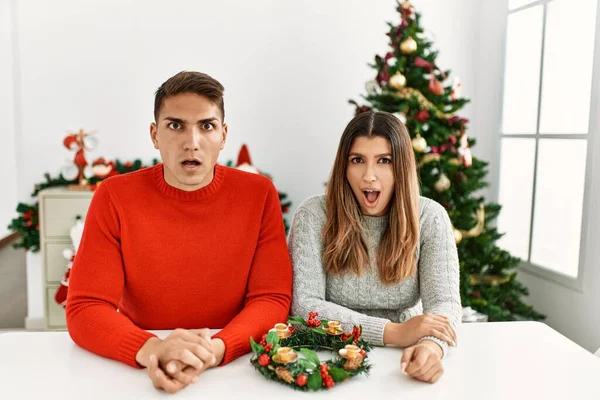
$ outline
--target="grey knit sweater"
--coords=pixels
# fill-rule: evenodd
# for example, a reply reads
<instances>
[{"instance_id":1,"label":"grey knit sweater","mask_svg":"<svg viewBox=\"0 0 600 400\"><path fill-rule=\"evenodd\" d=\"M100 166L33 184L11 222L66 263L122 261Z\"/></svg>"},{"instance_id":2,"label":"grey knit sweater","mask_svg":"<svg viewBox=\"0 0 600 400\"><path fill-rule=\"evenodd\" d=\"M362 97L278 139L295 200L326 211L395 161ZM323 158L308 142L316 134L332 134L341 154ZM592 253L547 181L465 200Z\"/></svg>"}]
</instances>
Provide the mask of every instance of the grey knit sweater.
<instances>
[{"instance_id":1,"label":"grey knit sweater","mask_svg":"<svg viewBox=\"0 0 600 400\"><path fill-rule=\"evenodd\" d=\"M384 326L389 322L404 322L417 315L426 312L447 316L455 329L460 322L462 310L459 291L459 263L451 223L445 209L437 203L424 197L420 197L420 243L417 247L418 270L416 275L394 285L384 285L379 278L376 263L377 248L381 236L388 224L388 216L376 217L363 216L363 235L369 251L370 265L367 271L359 276L351 273L340 275L326 275L322 262L323 250L322 233L326 219L325 198L322 194L308 199L299 206L294 216L288 239L288 244L294 268L292 314L307 317L310 311L316 311L324 319L341 321L345 330L350 330L353 325L362 325L364 339L374 345L383 345ZM433 340L442 346L445 355L448 345L440 340Z\"/></svg>"}]
</instances>

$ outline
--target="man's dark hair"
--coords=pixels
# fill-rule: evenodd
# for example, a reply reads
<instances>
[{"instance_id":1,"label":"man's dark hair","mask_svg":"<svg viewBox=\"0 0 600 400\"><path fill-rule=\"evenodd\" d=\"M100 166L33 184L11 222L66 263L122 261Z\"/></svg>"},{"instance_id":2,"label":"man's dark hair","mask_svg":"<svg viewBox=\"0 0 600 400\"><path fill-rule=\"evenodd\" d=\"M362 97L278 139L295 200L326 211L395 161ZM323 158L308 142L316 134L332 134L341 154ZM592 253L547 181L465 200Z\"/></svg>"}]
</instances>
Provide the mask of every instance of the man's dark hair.
<instances>
[{"instance_id":1,"label":"man's dark hair","mask_svg":"<svg viewBox=\"0 0 600 400\"><path fill-rule=\"evenodd\" d=\"M215 79L204 73L189 71L182 71L170 78L159 87L155 94L154 111L155 122L158 122L159 113L165 99L169 97L184 93L194 93L207 98L218 106L221 112L222 123L225 117L223 96L224 88L222 84Z\"/></svg>"}]
</instances>

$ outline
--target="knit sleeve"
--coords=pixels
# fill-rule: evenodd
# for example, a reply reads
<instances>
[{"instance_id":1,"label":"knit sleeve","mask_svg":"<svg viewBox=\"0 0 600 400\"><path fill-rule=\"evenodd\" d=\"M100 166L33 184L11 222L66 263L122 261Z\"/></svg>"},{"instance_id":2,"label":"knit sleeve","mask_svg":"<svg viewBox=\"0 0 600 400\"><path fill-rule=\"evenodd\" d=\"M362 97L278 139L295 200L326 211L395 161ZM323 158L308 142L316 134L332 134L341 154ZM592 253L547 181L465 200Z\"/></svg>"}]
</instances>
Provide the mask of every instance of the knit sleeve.
<instances>
[{"instance_id":1,"label":"knit sleeve","mask_svg":"<svg viewBox=\"0 0 600 400\"><path fill-rule=\"evenodd\" d=\"M117 360L135 367L140 367L135 358L138 351L149 338L155 336L134 325L132 321L117 311L124 284L124 269L121 250L119 220L108 190L107 184L100 185L94 195L87 214L83 233L70 276L66 313L68 331L73 341L81 347L99 355Z\"/></svg>"},{"instance_id":2,"label":"knit sleeve","mask_svg":"<svg viewBox=\"0 0 600 400\"><path fill-rule=\"evenodd\" d=\"M250 270L244 307L238 315L219 332L214 336L223 340L225 344L225 353L221 366L250 351L250 336L257 340L278 322L287 323L291 300L292 270L286 244L285 233L278 192L269 180L269 187L263 212L258 240Z\"/></svg>"},{"instance_id":3,"label":"knit sleeve","mask_svg":"<svg viewBox=\"0 0 600 400\"><path fill-rule=\"evenodd\" d=\"M293 292L292 313L307 318L310 311L318 312L320 317L329 320L337 320L341 322L345 330L350 330L353 325L363 325L362 337L373 345L383 345L384 327L390 320L366 315L326 300L326 286L327 278L322 261L323 251L323 241L321 233L322 223L307 210L300 208L294 216L288 239L288 244L294 269L293 282Z\"/></svg>"},{"instance_id":4,"label":"knit sleeve","mask_svg":"<svg viewBox=\"0 0 600 400\"><path fill-rule=\"evenodd\" d=\"M459 263L457 250L452 229L452 225L445 209L437 203L432 201L424 212L427 213L421 232L419 264L420 291L422 299L424 313L431 313L448 317L452 326L455 330L461 322L462 309L459 288ZM445 355L447 351L447 343L440 340L433 340L441 346Z\"/></svg>"}]
</instances>

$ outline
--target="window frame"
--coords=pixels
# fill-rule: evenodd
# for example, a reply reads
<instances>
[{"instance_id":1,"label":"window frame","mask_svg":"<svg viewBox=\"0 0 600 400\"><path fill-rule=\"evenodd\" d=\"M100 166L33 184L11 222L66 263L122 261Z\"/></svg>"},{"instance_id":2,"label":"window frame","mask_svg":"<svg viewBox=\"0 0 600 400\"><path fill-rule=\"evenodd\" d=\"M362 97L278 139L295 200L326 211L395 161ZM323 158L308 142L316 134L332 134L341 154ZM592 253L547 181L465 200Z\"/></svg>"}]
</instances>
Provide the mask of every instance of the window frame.
<instances>
[{"instance_id":1,"label":"window frame","mask_svg":"<svg viewBox=\"0 0 600 400\"><path fill-rule=\"evenodd\" d=\"M548 4L557 0L538 0L529 4L509 10L507 1L506 6L507 12L505 16L502 58L503 62L502 77L504 83L506 71L506 41L508 30L508 19L509 15L537 6L543 6L542 19L542 34L540 68L536 125L536 132L532 134L505 134L502 129L503 113L504 84L501 88L500 114L497 153L497 161L501 161L502 142L504 138L525 139L535 139L535 145L531 211L529 227L528 260L522 260L518 268L532 275L561 285L579 292L583 292L583 286L587 252L591 244L589 217L590 213L594 164L593 159L594 154L600 155L600 141L594 140L600 125L600 4L597 4L594 39L592 76L591 81L590 109L587 134L572 134L568 133L558 134L543 134L539 132L541 113L543 79L546 33L547 11ZM540 139L564 139L583 140L587 141L586 161L580 238L577 277L573 277L531 262L537 181L538 175L538 160ZM497 168L497 173L495 198L497 202L500 195L501 168Z\"/></svg>"}]
</instances>

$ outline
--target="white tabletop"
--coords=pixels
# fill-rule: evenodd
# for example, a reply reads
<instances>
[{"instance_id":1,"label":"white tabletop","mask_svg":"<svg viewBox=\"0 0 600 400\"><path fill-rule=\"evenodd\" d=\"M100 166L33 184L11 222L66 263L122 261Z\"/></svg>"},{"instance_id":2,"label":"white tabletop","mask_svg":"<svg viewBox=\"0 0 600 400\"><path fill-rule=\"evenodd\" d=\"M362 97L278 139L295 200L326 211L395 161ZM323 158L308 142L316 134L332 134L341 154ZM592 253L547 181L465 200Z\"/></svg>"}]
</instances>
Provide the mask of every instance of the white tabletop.
<instances>
[{"instance_id":1,"label":"white tabletop","mask_svg":"<svg viewBox=\"0 0 600 400\"><path fill-rule=\"evenodd\" d=\"M217 398L266 399L281 395L287 398L309 398L368 399L378 395L386 395L403 400L420 399L512 399L558 399L565 400L600 399L600 359L545 325L533 322L463 324L459 331L459 347L451 351L444 361L445 373L435 385L425 384L402 375L399 370L401 350L396 348L375 348L369 355L374 366L369 377L360 376L338 385L331 390L306 394L265 379L249 363L249 354L224 367L209 370L200 377L199 381L175 395L177 399L210 399ZM73 343L66 332L22 332L0 334L0 399L106 399L110 400L139 398L148 399L170 396L153 388L145 370L138 370L114 361L99 357L81 349ZM169 332L158 332L163 337Z\"/></svg>"}]
</instances>

